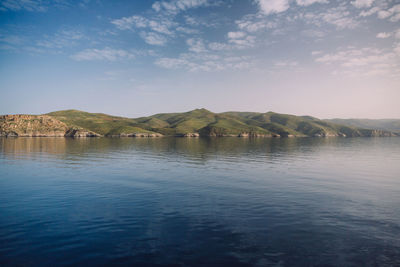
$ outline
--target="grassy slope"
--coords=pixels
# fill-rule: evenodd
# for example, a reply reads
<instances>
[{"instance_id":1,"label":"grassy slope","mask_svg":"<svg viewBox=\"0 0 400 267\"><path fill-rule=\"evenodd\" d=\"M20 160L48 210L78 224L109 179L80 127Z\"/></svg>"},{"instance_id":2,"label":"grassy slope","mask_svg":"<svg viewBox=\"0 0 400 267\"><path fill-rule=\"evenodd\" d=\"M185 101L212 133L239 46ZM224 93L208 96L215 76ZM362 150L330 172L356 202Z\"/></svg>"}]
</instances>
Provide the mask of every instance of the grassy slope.
<instances>
[{"instance_id":1,"label":"grassy slope","mask_svg":"<svg viewBox=\"0 0 400 267\"><path fill-rule=\"evenodd\" d=\"M386 130L391 131L400 132L400 119L327 119L329 120L324 120L331 123L332 123L345 125L351 127L361 128L368 129L373 129Z\"/></svg>"},{"instance_id":2,"label":"grassy slope","mask_svg":"<svg viewBox=\"0 0 400 267\"><path fill-rule=\"evenodd\" d=\"M137 122L135 120L127 118L112 116L100 113L92 113L84 112L76 110L66 110L64 111L60 111L49 113L47 114L69 125L74 126L78 126L92 131L104 135L116 135L122 133L145 133L152 132L141 128L137 126Z\"/></svg>"},{"instance_id":3,"label":"grassy slope","mask_svg":"<svg viewBox=\"0 0 400 267\"><path fill-rule=\"evenodd\" d=\"M298 116L269 112L265 113L245 112L237 112L213 113L205 109L197 109L183 113L173 113L157 114L152 116L133 119L119 117L98 113L90 113L74 110L70 110L54 112L48 114L71 126L77 126L105 135L117 135L121 133L150 133L154 132L161 133L165 135L182 135L188 133L199 133L202 135L237 135L243 133L267 135L293 136L315 136L336 135L340 133L350 136L361 136L370 135L373 131L359 129L355 127L336 124L308 116Z\"/></svg>"}]
</instances>

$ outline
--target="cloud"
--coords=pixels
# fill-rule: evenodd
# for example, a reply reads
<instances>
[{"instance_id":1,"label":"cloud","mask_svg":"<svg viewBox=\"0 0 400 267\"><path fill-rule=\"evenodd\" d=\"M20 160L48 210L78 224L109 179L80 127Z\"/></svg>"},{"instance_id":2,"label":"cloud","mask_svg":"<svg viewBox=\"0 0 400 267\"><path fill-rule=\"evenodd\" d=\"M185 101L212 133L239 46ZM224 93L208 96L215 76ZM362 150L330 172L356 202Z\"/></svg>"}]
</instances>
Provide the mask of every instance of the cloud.
<instances>
[{"instance_id":1,"label":"cloud","mask_svg":"<svg viewBox=\"0 0 400 267\"><path fill-rule=\"evenodd\" d=\"M182 11L188 10L189 9L201 7L210 5L209 1L207 0L176 0L172 1L158 1L153 4L152 7L156 12L160 12L164 11L168 13L176 14Z\"/></svg>"},{"instance_id":2,"label":"cloud","mask_svg":"<svg viewBox=\"0 0 400 267\"><path fill-rule=\"evenodd\" d=\"M391 37L392 35L391 33L383 32L379 33L375 36L378 38L384 39L387 38Z\"/></svg>"},{"instance_id":3,"label":"cloud","mask_svg":"<svg viewBox=\"0 0 400 267\"><path fill-rule=\"evenodd\" d=\"M353 47L349 47L341 49L333 53L322 54L314 55L316 62L332 66L335 68L335 73L340 73L353 76L380 75L397 75L400 70L400 63L398 55L395 54L400 51L399 47L395 46L392 51L370 47L359 48Z\"/></svg>"},{"instance_id":4,"label":"cloud","mask_svg":"<svg viewBox=\"0 0 400 267\"><path fill-rule=\"evenodd\" d=\"M63 8L67 7L71 7L71 5L68 0L4 0L0 1L0 11L18 11L41 12L46 12L50 7Z\"/></svg>"},{"instance_id":5,"label":"cloud","mask_svg":"<svg viewBox=\"0 0 400 267\"><path fill-rule=\"evenodd\" d=\"M43 12L47 11L47 6L45 2L44 1L36 0L5 0L0 2L0 10L7 11L7 10L16 11L24 10L33 12L34 11Z\"/></svg>"},{"instance_id":6,"label":"cloud","mask_svg":"<svg viewBox=\"0 0 400 267\"><path fill-rule=\"evenodd\" d=\"M378 18L383 19L384 19L388 18L390 21L395 22L400 21L400 4L396 5L391 8L386 10L382 10L378 11Z\"/></svg>"},{"instance_id":7,"label":"cloud","mask_svg":"<svg viewBox=\"0 0 400 267\"><path fill-rule=\"evenodd\" d=\"M324 3L322 4L328 3L328 0L296 0L297 5L303 6L307 6L311 5L315 3Z\"/></svg>"},{"instance_id":8,"label":"cloud","mask_svg":"<svg viewBox=\"0 0 400 267\"><path fill-rule=\"evenodd\" d=\"M54 49L63 49L61 48L76 46L78 43L78 41L83 39L85 35L81 32L76 30L60 30L52 36L45 35L44 37L36 42L36 45L43 48Z\"/></svg>"},{"instance_id":9,"label":"cloud","mask_svg":"<svg viewBox=\"0 0 400 267\"><path fill-rule=\"evenodd\" d=\"M389 8L388 7L386 2L381 2L376 3L380 5L375 6L368 10L364 11L363 10L360 14L361 17L365 17L370 16L377 13L377 17L381 19L387 19L392 22L396 22L400 21L400 4L395 5Z\"/></svg>"},{"instance_id":10,"label":"cloud","mask_svg":"<svg viewBox=\"0 0 400 267\"><path fill-rule=\"evenodd\" d=\"M289 1L287 0L256 0L256 1L258 4L261 11L267 15L275 13L280 13L286 11L288 8L289 10Z\"/></svg>"},{"instance_id":11,"label":"cloud","mask_svg":"<svg viewBox=\"0 0 400 267\"><path fill-rule=\"evenodd\" d=\"M257 14L251 14L244 16L242 19L234 21L240 30L245 30L245 31L253 33L264 29L272 29L277 27L277 23L267 18L263 15Z\"/></svg>"},{"instance_id":12,"label":"cloud","mask_svg":"<svg viewBox=\"0 0 400 267\"><path fill-rule=\"evenodd\" d=\"M186 42L189 47L189 51L191 51L197 53L202 53L207 52L207 48L206 50L203 40L199 39L191 38L186 41Z\"/></svg>"},{"instance_id":13,"label":"cloud","mask_svg":"<svg viewBox=\"0 0 400 267\"><path fill-rule=\"evenodd\" d=\"M224 43L217 42L213 42L208 44L209 49L216 51L228 50L232 49L232 46L228 44Z\"/></svg>"},{"instance_id":14,"label":"cloud","mask_svg":"<svg viewBox=\"0 0 400 267\"><path fill-rule=\"evenodd\" d=\"M346 5L340 5L340 6L328 9L326 11L322 12L315 13L311 12L306 13L303 17L307 22L319 26L323 23L331 24L335 26L339 29L353 29L357 27L359 23L352 15L347 9Z\"/></svg>"},{"instance_id":15,"label":"cloud","mask_svg":"<svg viewBox=\"0 0 400 267\"><path fill-rule=\"evenodd\" d=\"M228 34L227 35L229 39L235 39L244 38L246 35L246 33L242 32L228 32Z\"/></svg>"},{"instance_id":16,"label":"cloud","mask_svg":"<svg viewBox=\"0 0 400 267\"><path fill-rule=\"evenodd\" d=\"M233 38L229 39L229 43L233 44L235 48L240 49L242 49L252 47L255 45L255 40L256 40L255 36L247 36L243 38Z\"/></svg>"},{"instance_id":17,"label":"cloud","mask_svg":"<svg viewBox=\"0 0 400 267\"><path fill-rule=\"evenodd\" d=\"M100 60L107 61L114 61L126 59L133 59L135 56L131 53L125 50L112 49L107 47L108 48L100 49L87 49L77 53L71 56L71 58L77 61L95 61L93 60L100 61Z\"/></svg>"},{"instance_id":18,"label":"cloud","mask_svg":"<svg viewBox=\"0 0 400 267\"><path fill-rule=\"evenodd\" d=\"M146 27L148 23L146 18L139 16L134 15L136 16L124 17L123 17L119 19L112 20L111 23L121 30L128 30L134 28L132 27L142 28Z\"/></svg>"},{"instance_id":19,"label":"cloud","mask_svg":"<svg viewBox=\"0 0 400 267\"><path fill-rule=\"evenodd\" d=\"M164 36L154 32L148 32L142 31L140 34L140 35L144 40L147 43L151 45L155 45L162 46L166 44L167 43L167 39Z\"/></svg>"},{"instance_id":20,"label":"cloud","mask_svg":"<svg viewBox=\"0 0 400 267\"><path fill-rule=\"evenodd\" d=\"M136 15L129 17L124 17L120 19L116 19L111 21L111 23L115 25L121 30L130 30L134 28L148 28L155 32L162 33L167 35L171 35L172 33L170 29L169 28L175 25L171 20L165 18L163 19L159 19L159 18L156 20L148 19L144 17Z\"/></svg>"},{"instance_id":21,"label":"cloud","mask_svg":"<svg viewBox=\"0 0 400 267\"><path fill-rule=\"evenodd\" d=\"M221 58L220 56L211 54L205 55L194 54L186 53L187 54L182 54L177 58L169 58L167 57L161 58L155 61L155 64L160 67L167 69L182 69L186 70L190 72L207 72L222 71L230 69L231 70L240 70L247 69L251 68L254 64L251 58L245 57L227 57Z\"/></svg>"},{"instance_id":22,"label":"cloud","mask_svg":"<svg viewBox=\"0 0 400 267\"><path fill-rule=\"evenodd\" d=\"M375 0L354 0L356 1L352 1L351 4L357 8L366 8L371 7L374 1Z\"/></svg>"}]
</instances>

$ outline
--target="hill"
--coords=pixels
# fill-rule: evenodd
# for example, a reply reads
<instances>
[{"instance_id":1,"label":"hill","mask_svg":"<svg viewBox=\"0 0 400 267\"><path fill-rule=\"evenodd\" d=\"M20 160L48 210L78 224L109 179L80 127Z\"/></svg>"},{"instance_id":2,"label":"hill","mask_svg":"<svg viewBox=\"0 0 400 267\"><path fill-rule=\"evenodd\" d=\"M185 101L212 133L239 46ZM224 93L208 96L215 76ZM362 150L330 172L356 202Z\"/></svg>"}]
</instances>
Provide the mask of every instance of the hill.
<instances>
[{"instance_id":1,"label":"hill","mask_svg":"<svg viewBox=\"0 0 400 267\"><path fill-rule=\"evenodd\" d=\"M352 127L371 129L375 129L382 130L391 131L400 133L400 119L328 119L324 121L326 121L331 123L340 124Z\"/></svg>"},{"instance_id":2,"label":"hill","mask_svg":"<svg viewBox=\"0 0 400 267\"><path fill-rule=\"evenodd\" d=\"M269 112L264 113L248 112L234 112L214 113L205 109L196 109L191 111L182 113L162 113L146 117L132 118L113 116L101 113L91 113L75 110L58 111L39 116L29 115L5 115L0 120L0 135L7 136L66 136L70 135L81 136L120 136L155 137L164 135L171 136L226 136L257 137L317 137L340 136L346 137L377 136L396 136L400 134L392 131L388 131L383 128L365 127L341 122L337 123L327 120L322 120L309 116L299 116ZM16 126L11 120L3 119L9 116L25 116ZM392 129L396 129L397 125L392 125Z\"/></svg>"}]
</instances>

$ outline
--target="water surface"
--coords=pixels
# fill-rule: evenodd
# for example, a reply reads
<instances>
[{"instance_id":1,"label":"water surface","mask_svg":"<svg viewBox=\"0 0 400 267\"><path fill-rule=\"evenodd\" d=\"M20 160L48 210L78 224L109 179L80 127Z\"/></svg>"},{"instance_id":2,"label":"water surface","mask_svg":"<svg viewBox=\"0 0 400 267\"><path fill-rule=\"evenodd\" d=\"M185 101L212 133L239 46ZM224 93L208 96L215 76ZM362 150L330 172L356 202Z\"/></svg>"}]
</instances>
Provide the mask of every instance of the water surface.
<instances>
[{"instance_id":1,"label":"water surface","mask_svg":"<svg viewBox=\"0 0 400 267\"><path fill-rule=\"evenodd\" d=\"M44 266L49 265L72 266L80 265L215 266L400 266L400 138L295 138L291 139L199 138L97 138L79 139L57 138L0 138L0 265Z\"/></svg>"}]
</instances>

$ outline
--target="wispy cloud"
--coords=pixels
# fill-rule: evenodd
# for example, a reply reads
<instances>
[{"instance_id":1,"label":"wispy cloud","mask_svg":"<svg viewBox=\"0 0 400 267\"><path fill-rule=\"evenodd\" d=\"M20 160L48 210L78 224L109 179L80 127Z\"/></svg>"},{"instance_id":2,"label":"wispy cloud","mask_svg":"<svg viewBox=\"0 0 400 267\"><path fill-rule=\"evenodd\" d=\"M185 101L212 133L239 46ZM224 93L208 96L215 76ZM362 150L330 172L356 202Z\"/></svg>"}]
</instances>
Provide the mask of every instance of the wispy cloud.
<instances>
[{"instance_id":1,"label":"wispy cloud","mask_svg":"<svg viewBox=\"0 0 400 267\"><path fill-rule=\"evenodd\" d=\"M374 14L377 14L378 19L384 19L388 20L392 22L396 22L400 21L400 4L396 4L392 6L389 5L390 1L372 1L370 5L369 6L363 5L359 5L358 8L371 7L367 10L363 10L360 14L361 17L365 17L370 16ZM352 3L356 3L358 1L356 1ZM364 3L362 0L360 3Z\"/></svg>"},{"instance_id":2,"label":"wispy cloud","mask_svg":"<svg viewBox=\"0 0 400 267\"><path fill-rule=\"evenodd\" d=\"M62 8L70 6L70 4L68 0L2 0L4 1L0 1L0 11L21 11L23 10L31 12L44 12L48 11L49 7L55 7Z\"/></svg>"},{"instance_id":3,"label":"wispy cloud","mask_svg":"<svg viewBox=\"0 0 400 267\"><path fill-rule=\"evenodd\" d=\"M352 1L351 4L357 8L366 8L371 7L372 3L373 5L374 0L354 0L356 1Z\"/></svg>"},{"instance_id":4,"label":"wispy cloud","mask_svg":"<svg viewBox=\"0 0 400 267\"><path fill-rule=\"evenodd\" d=\"M152 7L155 11L159 12L163 12L173 13L175 14L189 9L201 7L210 5L210 2L207 0L175 0L171 1L158 1L153 4Z\"/></svg>"},{"instance_id":5,"label":"wispy cloud","mask_svg":"<svg viewBox=\"0 0 400 267\"><path fill-rule=\"evenodd\" d=\"M262 12L268 15L271 14L276 13L280 13L285 11L289 9L289 0L256 0Z\"/></svg>"},{"instance_id":6,"label":"wispy cloud","mask_svg":"<svg viewBox=\"0 0 400 267\"><path fill-rule=\"evenodd\" d=\"M112 20L111 23L117 26L120 30L131 30L136 28L141 29L148 29L160 33L168 35L172 34L170 28L177 25L172 20L165 18L148 19L142 16L134 15L135 16L125 17L118 19Z\"/></svg>"},{"instance_id":7,"label":"wispy cloud","mask_svg":"<svg viewBox=\"0 0 400 267\"><path fill-rule=\"evenodd\" d=\"M305 13L302 17L308 23L320 26L324 24L330 24L335 26L339 29L352 29L356 28L359 24L359 22L356 17L351 14L346 5L341 4L340 6L329 8L322 12L309 12Z\"/></svg>"},{"instance_id":8,"label":"wispy cloud","mask_svg":"<svg viewBox=\"0 0 400 267\"><path fill-rule=\"evenodd\" d=\"M177 58L168 58L166 57L156 60L155 64L162 68L171 69L183 69L192 72L210 72L215 71L234 70L238 70L249 69L254 66L254 62L250 57L227 56L222 57L218 55L214 54L183 53Z\"/></svg>"},{"instance_id":9,"label":"wispy cloud","mask_svg":"<svg viewBox=\"0 0 400 267\"><path fill-rule=\"evenodd\" d=\"M392 51L369 47L360 48L352 47L343 48L333 53L320 54L314 55L316 62L330 65L335 67L335 73L341 73L353 76L356 75L362 76L369 75L400 75L400 66L399 55L396 55L396 51L397 47L395 46Z\"/></svg>"},{"instance_id":10,"label":"wispy cloud","mask_svg":"<svg viewBox=\"0 0 400 267\"><path fill-rule=\"evenodd\" d=\"M189 47L189 51L191 51L197 53L202 53L207 52L207 50L204 44L203 40L199 39L191 38L186 41L186 42Z\"/></svg>"},{"instance_id":11,"label":"wispy cloud","mask_svg":"<svg viewBox=\"0 0 400 267\"><path fill-rule=\"evenodd\" d=\"M39 0L5 0L0 2L0 10L7 11L7 10L16 11L25 10L30 11L34 11L45 12L48 8L47 4L43 1Z\"/></svg>"},{"instance_id":12,"label":"wispy cloud","mask_svg":"<svg viewBox=\"0 0 400 267\"><path fill-rule=\"evenodd\" d=\"M113 61L127 59L131 59L135 58L135 55L125 50L120 49L116 49L108 48L109 47L102 49L87 49L77 53L71 56L72 59L79 61L91 61L96 60Z\"/></svg>"},{"instance_id":13,"label":"wispy cloud","mask_svg":"<svg viewBox=\"0 0 400 267\"><path fill-rule=\"evenodd\" d=\"M277 22L265 17L263 14L249 14L240 19L235 21L236 24L240 30L245 30L245 31L253 33L261 30L268 29L272 29L277 27Z\"/></svg>"},{"instance_id":14,"label":"wispy cloud","mask_svg":"<svg viewBox=\"0 0 400 267\"><path fill-rule=\"evenodd\" d=\"M162 35L155 32L148 32L142 31L140 34L140 35L147 44L153 45L162 46L166 44L167 40L167 38Z\"/></svg>"},{"instance_id":15,"label":"wispy cloud","mask_svg":"<svg viewBox=\"0 0 400 267\"><path fill-rule=\"evenodd\" d=\"M376 37L382 39L388 38L392 36L392 33L385 32L381 32L377 34Z\"/></svg>"},{"instance_id":16,"label":"wispy cloud","mask_svg":"<svg viewBox=\"0 0 400 267\"><path fill-rule=\"evenodd\" d=\"M325 4L330 2L327 0L296 0L297 5L303 6L307 6L317 3Z\"/></svg>"},{"instance_id":17,"label":"wispy cloud","mask_svg":"<svg viewBox=\"0 0 400 267\"><path fill-rule=\"evenodd\" d=\"M78 43L78 41L84 39L84 35L82 32L75 30L60 30L52 36L46 35L44 36L35 43L39 47L51 49L60 49L68 47L76 46Z\"/></svg>"}]
</instances>

